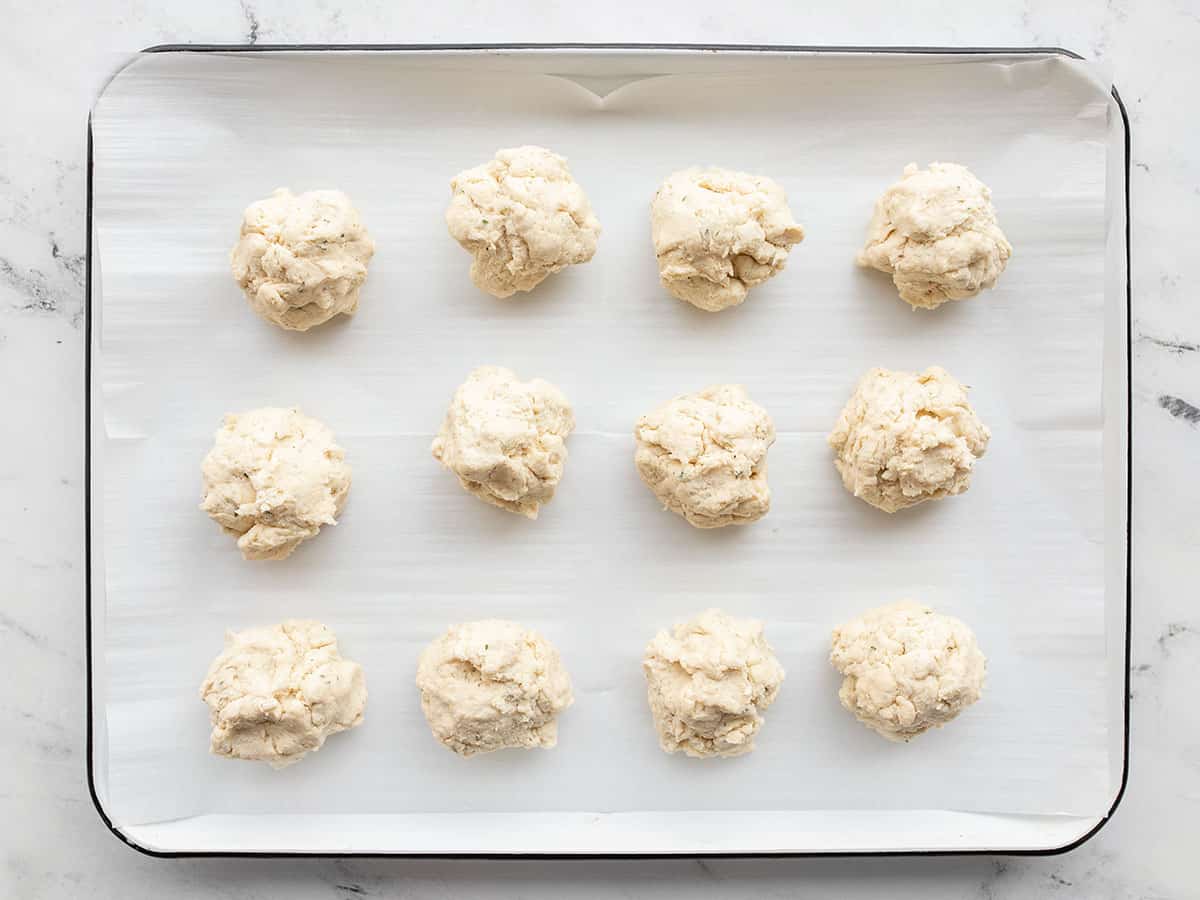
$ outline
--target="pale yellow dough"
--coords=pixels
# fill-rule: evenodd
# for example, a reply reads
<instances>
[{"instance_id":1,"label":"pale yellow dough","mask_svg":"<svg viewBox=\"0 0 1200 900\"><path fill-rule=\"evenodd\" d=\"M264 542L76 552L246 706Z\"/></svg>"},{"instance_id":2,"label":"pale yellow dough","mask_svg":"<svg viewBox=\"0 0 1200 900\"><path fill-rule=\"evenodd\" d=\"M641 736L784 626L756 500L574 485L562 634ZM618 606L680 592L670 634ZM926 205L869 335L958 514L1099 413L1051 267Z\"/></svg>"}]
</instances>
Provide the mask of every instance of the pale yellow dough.
<instances>
[{"instance_id":1,"label":"pale yellow dough","mask_svg":"<svg viewBox=\"0 0 1200 900\"><path fill-rule=\"evenodd\" d=\"M804 230L792 217L784 190L770 178L717 168L692 168L673 173L660 185L651 205L652 236L663 286L674 296L704 310L715 312L743 303L750 288L769 279L784 268L791 246L803 240Z\"/></svg>"},{"instance_id":2,"label":"pale yellow dough","mask_svg":"<svg viewBox=\"0 0 1200 900\"><path fill-rule=\"evenodd\" d=\"M646 648L643 660L649 702L661 748L667 753L682 752L696 758L737 756L754 750L754 738L763 723L762 713L776 698L785 673L764 636L761 621L735 618L711 608L687 623L676 625L672 632L660 631Z\"/></svg>"},{"instance_id":3,"label":"pale yellow dough","mask_svg":"<svg viewBox=\"0 0 1200 900\"><path fill-rule=\"evenodd\" d=\"M542 505L551 500L562 476L567 455L565 440L574 428L573 410L559 388L539 378L524 383L509 369L493 366L481 366L472 371L456 392L432 447L433 457L455 474L464 490L493 505L535 520Z\"/></svg>"},{"instance_id":4,"label":"pale yellow dough","mask_svg":"<svg viewBox=\"0 0 1200 900\"><path fill-rule=\"evenodd\" d=\"M320 749L328 736L361 724L367 695L362 667L341 657L336 638L328 627L316 621L292 620L272 626L227 633L225 650L214 660L200 690L201 698L209 706L212 725L211 752L228 758L263 761L278 769L296 763L308 753Z\"/></svg>"},{"instance_id":5,"label":"pale yellow dough","mask_svg":"<svg viewBox=\"0 0 1200 900\"><path fill-rule=\"evenodd\" d=\"M422 708L435 739L464 758L505 748L553 748L557 742L557 715L573 702L570 680L556 649L543 636L512 621L483 620L455 625L429 645L420 656L416 678Z\"/></svg>"},{"instance_id":6,"label":"pale yellow dough","mask_svg":"<svg viewBox=\"0 0 1200 900\"><path fill-rule=\"evenodd\" d=\"M752 523L766 514L770 507L770 492L767 482L767 453L775 438L775 429L768 412L752 401L741 385L716 385L694 394L678 396L638 421L635 430L636 447L635 464L642 479L664 506L700 529Z\"/></svg>"},{"instance_id":7,"label":"pale yellow dough","mask_svg":"<svg viewBox=\"0 0 1200 900\"><path fill-rule=\"evenodd\" d=\"M572 176L564 158L536 145L498 150L491 161L461 172L451 182L452 197L445 216L450 235L474 257L469 276L478 288L500 299L531 290L546 278L568 266L588 262L594 255L601 229L585 193Z\"/></svg>"},{"instance_id":8,"label":"pale yellow dough","mask_svg":"<svg viewBox=\"0 0 1200 900\"><path fill-rule=\"evenodd\" d=\"M839 693L841 704L866 726L891 741L907 741L932 728L946 724L981 697L986 673L986 660L971 629L960 620L934 612L929 606L904 601L872 610L833 630L830 662L844 677Z\"/></svg>"},{"instance_id":9,"label":"pale yellow dough","mask_svg":"<svg viewBox=\"0 0 1200 900\"><path fill-rule=\"evenodd\" d=\"M317 535L323 525L334 525L344 505L351 483L351 470L345 461L345 454L325 425L293 408L263 408L226 416L202 465L203 499L200 507L227 533L234 536L245 560L279 560L290 556L300 543Z\"/></svg>"},{"instance_id":10,"label":"pale yellow dough","mask_svg":"<svg viewBox=\"0 0 1200 900\"><path fill-rule=\"evenodd\" d=\"M231 253L231 269L253 310L266 320L289 330L305 331L340 314L351 315L357 310L360 290L376 246L346 194L336 190L315 190L296 195L282 187L267 198L250 205L245 211L238 241Z\"/></svg>"},{"instance_id":11,"label":"pale yellow dough","mask_svg":"<svg viewBox=\"0 0 1200 900\"><path fill-rule=\"evenodd\" d=\"M909 163L902 179L889 187L876 203L865 246L858 255L858 264L891 274L900 296L915 308L932 309L948 301L967 299L995 285L1013 250L999 226L989 189L964 167L958 164L933 162L925 171Z\"/></svg>"},{"instance_id":12,"label":"pale yellow dough","mask_svg":"<svg viewBox=\"0 0 1200 900\"><path fill-rule=\"evenodd\" d=\"M943 369L935 366L918 373L873 368L862 377L827 440L836 454L834 462L846 489L872 506L890 513L922 502L967 491L976 460L985 454L991 431L979 420L967 397L967 388Z\"/></svg>"}]
</instances>

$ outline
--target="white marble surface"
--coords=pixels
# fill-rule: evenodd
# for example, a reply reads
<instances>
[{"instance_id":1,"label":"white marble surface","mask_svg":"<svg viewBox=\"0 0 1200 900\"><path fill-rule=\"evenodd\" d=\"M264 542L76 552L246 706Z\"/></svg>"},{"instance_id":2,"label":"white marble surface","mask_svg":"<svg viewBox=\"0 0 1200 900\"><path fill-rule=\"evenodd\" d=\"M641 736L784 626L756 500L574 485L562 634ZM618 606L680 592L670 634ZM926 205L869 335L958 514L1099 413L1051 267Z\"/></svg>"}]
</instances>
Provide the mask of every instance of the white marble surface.
<instances>
[{"instance_id":1,"label":"white marble surface","mask_svg":"<svg viewBox=\"0 0 1200 900\"><path fill-rule=\"evenodd\" d=\"M1200 679L1200 611L1195 596L1200 482L1187 467L1200 445L1200 306L1193 302L1200 280L1189 273L1200 209L1200 136L1190 84L1200 77L1200 5L1195 0L958 4L928 2L807 4L765 0L744 6L701 0L673 8L651 3L549 4L542 1L338 4L335 0L206 0L202 2L4 0L0 17L0 282L0 375L4 389L4 439L0 444L0 585L0 657L7 661L0 685L0 897L233 897L584 896L853 897L1200 897L1193 857L1200 842L1200 708L1192 695ZM1132 767L1129 789L1117 816L1096 838L1071 855L1042 859L910 859L704 862L162 861L145 858L120 845L102 826L86 793L83 746L82 294L85 122L87 110L107 76L137 48L165 42L481 42L554 41L784 42L822 44L1059 45L1107 62L1129 108L1133 129L1135 514Z\"/></svg>"}]
</instances>

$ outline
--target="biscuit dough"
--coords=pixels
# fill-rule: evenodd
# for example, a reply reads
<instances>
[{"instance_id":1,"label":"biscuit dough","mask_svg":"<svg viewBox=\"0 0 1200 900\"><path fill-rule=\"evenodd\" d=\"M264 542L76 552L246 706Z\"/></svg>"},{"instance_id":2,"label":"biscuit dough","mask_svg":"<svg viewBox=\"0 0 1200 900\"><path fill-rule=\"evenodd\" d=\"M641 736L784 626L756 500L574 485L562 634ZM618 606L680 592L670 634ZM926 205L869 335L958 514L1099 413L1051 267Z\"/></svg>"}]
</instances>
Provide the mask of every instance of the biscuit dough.
<instances>
[{"instance_id":1,"label":"biscuit dough","mask_svg":"<svg viewBox=\"0 0 1200 900\"><path fill-rule=\"evenodd\" d=\"M660 631L646 648L643 661L650 706L662 749L669 754L680 751L697 758L739 756L754 750L754 738L763 722L762 712L775 700L785 673L764 636L761 621L735 618L711 608L690 621L676 626L672 632Z\"/></svg>"},{"instance_id":2,"label":"biscuit dough","mask_svg":"<svg viewBox=\"0 0 1200 900\"><path fill-rule=\"evenodd\" d=\"M481 366L472 371L456 392L431 449L434 458L455 474L466 491L493 505L536 520L541 506L551 500L561 479L567 455L565 440L574 428L574 415L568 400L556 386L538 378L523 383L511 370L495 366Z\"/></svg>"},{"instance_id":3,"label":"biscuit dough","mask_svg":"<svg viewBox=\"0 0 1200 900\"><path fill-rule=\"evenodd\" d=\"M231 270L252 308L261 317L288 330L305 331L340 314L351 315L358 309L359 293L376 246L346 194L336 190L315 190L296 195L282 187L267 198L250 205L244 212L239 239L231 253Z\"/></svg>"},{"instance_id":4,"label":"biscuit dough","mask_svg":"<svg viewBox=\"0 0 1200 900\"><path fill-rule=\"evenodd\" d=\"M213 661L199 693L209 708L212 725L211 752L228 758L263 761L278 769L296 763L308 753L320 749L328 736L361 724L367 693L361 666L341 657L335 635L327 626L312 620L290 620L277 625L227 633L225 650Z\"/></svg>"},{"instance_id":5,"label":"biscuit dough","mask_svg":"<svg viewBox=\"0 0 1200 900\"><path fill-rule=\"evenodd\" d=\"M981 697L986 671L986 660L971 629L961 621L916 603L904 601L872 610L833 630L830 663L845 677L838 694L843 706L865 725L891 741L906 741L934 727L941 727Z\"/></svg>"},{"instance_id":6,"label":"biscuit dough","mask_svg":"<svg viewBox=\"0 0 1200 900\"><path fill-rule=\"evenodd\" d=\"M673 173L659 188L651 204L652 235L662 283L676 297L711 313L741 304L746 299L748 290L772 277L784 268L791 246L803 240L805 230L793 219L783 188L770 178L716 168L691 168Z\"/></svg>"},{"instance_id":7,"label":"biscuit dough","mask_svg":"<svg viewBox=\"0 0 1200 900\"><path fill-rule=\"evenodd\" d=\"M588 262L594 255L601 229L585 193L572 176L564 158L536 145L497 150L493 160L460 173L451 181L452 198L445 216L450 235L474 257L469 276L478 288L500 299L531 290L548 276L570 265Z\"/></svg>"},{"instance_id":8,"label":"biscuit dough","mask_svg":"<svg viewBox=\"0 0 1200 900\"><path fill-rule=\"evenodd\" d=\"M873 368L863 376L827 440L835 452L835 465L847 490L871 505L890 513L929 500L961 493L968 489L974 464L985 452L991 435L967 400L967 388L943 369L935 366L918 373Z\"/></svg>"},{"instance_id":9,"label":"biscuit dough","mask_svg":"<svg viewBox=\"0 0 1200 900\"><path fill-rule=\"evenodd\" d=\"M765 515L770 508L770 492L767 482L767 452L775 439L774 424L765 410L752 401L741 385L716 385L694 394L679 396L637 421L635 463L639 474L664 507L685 518L693 527L710 528L751 523Z\"/></svg>"},{"instance_id":10,"label":"biscuit dough","mask_svg":"<svg viewBox=\"0 0 1200 900\"><path fill-rule=\"evenodd\" d=\"M351 468L346 464L344 450L335 443L333 434L325 425L293 408L263 408L226 416L215 436L215 445L202 462L203 498L200 507L234 538L245 560L286 559L300 543L317 535L323 525L334 525L344 505L351 483Z\"/></svg>"},{"instance_id":11,"label":"biscuit dough","mask_svg":"<svg viewBox=\"0 0 1200 900\"><path fill-rule=\"evenodd\" d=\"M429 645L419 657L416 683L421 693L421 706L435 739L464 758L505 748L553 748L557 742L557 715L573 702L570 680L556 649L540 634L509 620L484 620L455 625Z\"/></svg>"},{"instance_id":12,"label":"biscuit dough","mask_svg":"<svg viewBox=\"0 0 1200 900\"><path fill-rule=\"evenodd\" d=\"M857 256L858 264L891 274L900 297L915 308L932 309L948 301L967 299L995 285L1013 250L999 226L989 189L962 165L934 162L925 170L919 170L915 163L907 165L902 179L889 187L876 203L865 246Z\"/></svg>"}]
</instances>

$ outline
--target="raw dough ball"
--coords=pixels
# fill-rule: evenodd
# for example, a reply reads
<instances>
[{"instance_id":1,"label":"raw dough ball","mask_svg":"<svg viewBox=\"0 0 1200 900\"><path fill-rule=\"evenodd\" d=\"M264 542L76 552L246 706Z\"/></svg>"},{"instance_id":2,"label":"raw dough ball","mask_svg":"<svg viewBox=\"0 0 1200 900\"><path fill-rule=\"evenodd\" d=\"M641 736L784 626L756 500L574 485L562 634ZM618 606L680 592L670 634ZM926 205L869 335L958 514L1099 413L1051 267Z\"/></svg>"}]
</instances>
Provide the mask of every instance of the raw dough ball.
<instances>
[{"instance_id":1,"label":"raw dough ball","mask_svg":"<svg viewBox=\"0 0 1200 900\"><path fill-rule=\"evenodd\" d=\"M904 601L872 610L833 630L830 662L845 677L838 694L843 706L868 727L891 741L907 741L933 727L941 727L981 697L987 663L970 628L958 619L937 613L925 605Z\"/></svg>"},{"instance_id":2,"label":"raw dough ball","mask_svg":"<svg viewBox=\"0 0 1200 900\"><path fill-rule=\"evenodd\" d=\"M785 673L764 636L761 621L738 619L712 608L686 623L677 625L672 632L660 631L647 647L642 664L648 687L648 698L662 749L670 754L681 750L691 757L737 756L754 750L753 738L764 721L761 714L776 698Z\"/></svg>"},{"instance_id":3,"label":"raw dough ball","mask_svg":"<svg viewBox=\"0 0 1200 900\"><path fill-rule=\"evenodd\" d=\"M464 757L506 748L553 748L557 741L557 715L574 701L569 678L556 649L538 633L511 621L483 620L452 626L420 654L416 682L421 694L421 707L435 737L445 746Z\"/></svg>"},{"instance_id":4,"label":"raw dough ball","mask_svg":"<svg viewBox=\"0 0 1200 900\"><path fill-rule=\"evenodd\" d=\"M229 758L266 761L276 769L293 764L322 746L328 736L361 724L367 693L361 666L341 657L334 633L324 624L309 620L290 620L277 625L226 633L226 649L213 661L201 689L201 697L209 707L212 724L211 752Z\"/></svg>"},{"instance_id":5,"label":"raw dough ball","mask_svg":"<svg viewBox=\"0 0 1200 900\"><path fill-rule=\"evenodd\" d=\"M858 255L858 264L892 274L900 297L916 308L932 309L948 301L967 299L995 285L1013 250L998 224L989 189L962 165L933 162L927 170L919 170L915 163L906 166L903 178L888 188L876 203L864 248Z\"/></svg>"},{"instance_id":6,"label":"raw dough ball","mask_svg":"<svg viewBox=\"0 0 1200 900\"><path fill-rule=\"evenodd\" d=\"M494 366L476 367L456 392L432 448L433 457L454 473L465 490L491 504L536 520L541 505L550 501L562 476L567 454L565 440L574 428L574 415L568 400L557 387L539 378L523 383L511 370Z\"/></svg>"},{"instance_id":7,"label":"raw dough ball","mask_svg":"<svg viewBox=\"0 0 1200 900\"><path fill-rule=\"evenodd\" d=\"M836 453L835 465L847 490L871 505L890 513L929 500L967 491L974 462L985 454L991 432L979 419L967 399L967 388L936 365L919 374L875 368L864 374L827 441Z\"/></svg>"},{"instance_id":8,"label":"raw dough ball","mask_svg":"<svg viewBox=\"0 0 1200 900\"><path fill-rule=\"evenodd\" d=\"M653 240L662 283L674 296L712 313L743 303L750 288L769 279L784 268L791 246L803 240L805 230L793 220L783 188L770 178L716 168L692 168L674 173L659 187L651 206Z\"/></svg>"},{"instance_id":9,"label":"raw dough ball","mask_svg":"<svg viewBox=\"0 0 1200 900\"><path fill-rule=\"evenodd\" d=\"M518 291L530 291L550 275L570 265L588 262L593 257L601 229L584 192L572 177L564 158L536 145L498 150L493 160L460 173L451 181L452 198L445 216L450 235L474 257L470 273L474 285L497 298L506 298Z\"/></svg>"},{"instance_id":10,"label":"raw dough ball","mask_svg":"<svg viewBox=\"0 0 1200 900\"><path fill-rule=\"evenodd\" d=\"M639 420L635 429L636 446L635 461L639 474L664 507L684 517L693 527L708 528L750 523L764 516L770 508L770 492L766 478L766 453L776 438L773 422L765 410L752 401L741 385L716 385L694 394L679 396Z\"/></svg>"},{"instance_id":11,"label":"raw dough ball","mask_svg":"<svg viewBox=\"0 0 1200 900\"><path fill-rule=\"evenodd\" d=\"M293 408L263 408L226 416L202 465L204 496L200 507L229 534L236 537L244 559L285 559L304 541L317 535L322 525L334 525L344 505L351 483L351 469L345 462L345 451L335 443L333 434L325 425Z\"/></svg>"},{"instance_id":12,"label":"raw dough ball","mask_svg":"<svg viewBox=\"0 0 1200 900\"><path fill-rule=\"evenodd\" d=\"M250 205L245 211L239 239L231 254L232 272L256 314L288 330L305 331L340 314L352 315L357 309L359 293L376 247L346 194L336 190L314 190L296 196L286 189L278 189L270 197Z\"/></svg>"}]
</instances>

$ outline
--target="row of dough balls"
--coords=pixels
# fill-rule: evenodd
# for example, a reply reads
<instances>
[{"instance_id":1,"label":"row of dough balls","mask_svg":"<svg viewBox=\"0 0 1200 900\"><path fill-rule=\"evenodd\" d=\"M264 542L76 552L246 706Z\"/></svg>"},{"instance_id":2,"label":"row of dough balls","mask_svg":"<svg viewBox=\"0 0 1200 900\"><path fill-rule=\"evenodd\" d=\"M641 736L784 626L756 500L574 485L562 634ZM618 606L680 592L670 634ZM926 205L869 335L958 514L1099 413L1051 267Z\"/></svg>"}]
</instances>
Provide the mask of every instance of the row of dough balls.
<instances>
[{"instance_id":1,"label":"row of dough balls","mask_svg":"<svg viewBox=\"0 0 1200 900\"><path fill-rule=\"evenodd\" d=\"M975 461L984 455L991 434L967 400L967 388L939 367L916 373L873 368L863 376L828 438L845 489L878 509L890 512L968 490ZM352 472L328 427L294 409L265 408L227 416L203 465L203 509L236 540L245 559L283 559L339 516L350 487ZM662 505L698 528L752 523L768 513L767 454L776 437L771 417L738 385L722 385L674 398L638 421L635 430L637 471ZM432 455L456 476L463 489L490 504L533 519L552 498L567 460L566 439L575 426L572 408L560 389L541 379L522 381L508 369L485 365L474 370L456 392L432 446Z\"/></svg>"},{"instance_id":2,"label":"row of dough balls","mask_svg":"<svg viewBox=\"0 0 1200 900\"><path fill-rule=\"evenodd\" d=\"M225 650L214 660L200 690L211 713L211 752L230 758L265 761L280 769L319 749L328 736L362 723L367 694L362 667L341 657L333 631L316 621L290 621L274 626L227 633ZM557 716L574 701L570 680L558 652L543 636L514 622L491 619L452 626L420 654L416 678L422 709L435 739L464 758L505 748L551 748L557 743ZM907 600L873 610L833 630L829 661L843 677L839 700L860 722L891 741L905 741L948 722L981 697L987 663L972 631L961 621ZM642 661L649 705L662 750L700 758L738 756L752 750L766 710L778 696L785 672L764 636L762 623L709 609L692 620L659 632L647 646Z\"/></svg>"},{"instance_id":3,"label":"row of dough balls","mask_svg":"<svg viewBox=\"0 0 1200 900\"><path fill-rule=\"evenodd\" d=\"M451 182L452 198L445 216L450 235L472 255L471 280L482 290L501 299L532 290L551 274L593 258L601 230L586 195L572 177L564 158L538 146L499 149L493 160L460 173ZM804 239L804 229L794 220L782 187L768 177L709 167L676 171L661 184L651 203L652 237L662 283L672 295L706 311L720 311L743 303L750 289L783 270L791 247ZM966 299L995 284L1013 251L998 224L989 189L962 165L935 162L923 171L911 163L877 201L858 263L891 274L900 296L915 308L934 308L948 301ZM305 331L340 314L353 315L375 246L356 209L341 190L315 190L296 195L281 189L246 208L231 259L232 272L257 314L286 329Z\"/></svg>"}]
</instances>

